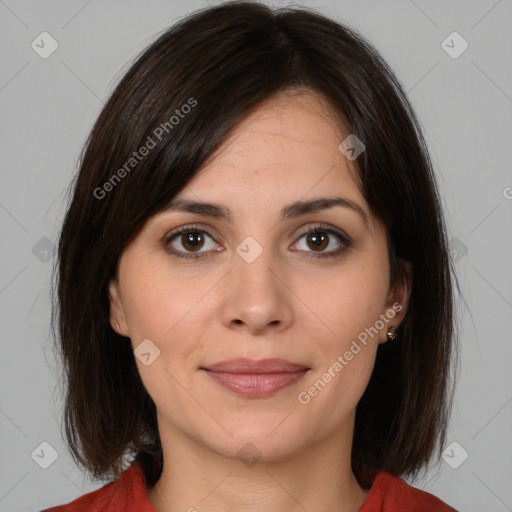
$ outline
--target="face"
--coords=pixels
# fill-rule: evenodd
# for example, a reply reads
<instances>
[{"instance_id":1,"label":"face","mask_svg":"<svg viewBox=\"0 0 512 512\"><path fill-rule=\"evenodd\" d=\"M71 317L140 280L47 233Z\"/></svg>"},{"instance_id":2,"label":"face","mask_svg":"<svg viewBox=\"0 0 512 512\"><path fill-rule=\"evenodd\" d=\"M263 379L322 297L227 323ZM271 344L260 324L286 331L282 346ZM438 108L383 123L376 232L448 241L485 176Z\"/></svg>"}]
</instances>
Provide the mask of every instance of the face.
<instances>
[{"instance_id":1,"label":"face","mask_svg":"<svg viewBox=\"0 0 512 512\"><path fill-rule=\"evenodd\" d=\"M176 199L219 205L230 217L213 216L211 210L182 211L178 208L160 213L149 220L121 256L117 280L110 283L112 328L129 338L138 355L136 362L144 385L156 404L161 438L182 437L232 458L247 443L253 443L265 459L279 459L340 435L348 435L353 424L355 408L369 381L379 343L386 342L387 327L402 321L408 296L405 286L390 287L389 265L385 227L373 216L358 187L354 168L337 146L349 133L343 133L328 104L315 94L306 92L281 93L243 121ZM212 372L213 364L241 357L256 361L276 357L298 367L225 367ZM343 198L345 202L312 208L285 208L320 198Z\"/></svg>"}]
</instances>

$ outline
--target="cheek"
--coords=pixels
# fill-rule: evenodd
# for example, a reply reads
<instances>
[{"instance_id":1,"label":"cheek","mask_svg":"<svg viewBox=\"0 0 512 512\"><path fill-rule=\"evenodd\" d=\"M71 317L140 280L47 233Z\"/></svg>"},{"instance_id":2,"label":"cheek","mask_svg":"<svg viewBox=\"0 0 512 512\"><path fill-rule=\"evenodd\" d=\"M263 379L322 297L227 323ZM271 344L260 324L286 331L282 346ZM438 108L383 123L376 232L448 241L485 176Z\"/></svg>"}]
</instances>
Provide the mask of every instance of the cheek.
<instances>
[{"instance_id":1,"label":"cheek","mask_svg":"<svg viewBox=\"0 0 512 512\"><path fill-rule=\"evenodd\" d=\"M149 278L136 279L126 287L126 295L127 297L125 310L127 314L127 320L133 342L136 342L138 337L161 338L170 329L177 320L177 316L180 312L179 308L185 305L186 300L178 301L172 298L177 296L177 290L175 291L166 286L163 280L156 281Z\"/></svg>"},{"instance_id":2,"label":"cheek","mask_svg":"<svg viewBox=\"0 0 512 512\"><path fill-rule=\"evenodd\" d=\"M148 259L147 261L140 259L136 262L131 262L123 268L124 279L123 294L126 314L131 333L148 337L150 334L160 339L168 333L172 331L173 327L185 318L198 300L198 296L202 291L196 286L192 286L193 282L185 279L177 273L172 271L171 267L159 258Z\"/></svg>"},{"instance_id":3,"label":"cheek","mask_svg":"<svg viewBox=\"0 0 512 512\"><path fill-rule=\"evenodd\" d=\"M168 270L152 265L151 270L139 268L136 272L132 269L131 279L125 281L124 292L126 296L125 308L132 346L135 351L143 340L149 339L158 348L159 354L148 367L136 357L136 363L143 383L148 392L159 408L165 409L167 403L185 404L188 396L185 390L190 388L190 373L198 365L193 356L198 348L197 340L201 339L201 331L205 329L198 320L197 315L201 308L201 295L204 295L204 290L187 286L186 280L175 275L170 276Z\"/></svg>"},{"instance_id":4,"label":"cheek","mask_svg":"<svg viewBox=\"0 0 512 512\"><path fill-rule=\"evenodd\" d=\"M218 280L217 276L207 275L200 279L191 279L171 269L170 265L154 261L151 265L138 264L137 268L126 266L123 292L126 317L134 350L144 339L150 339L160 350L160 363L173 368L180 373L184 372L185 365L179 363L187 360L189 355L201 348L197 341L202 339L207 328L206 321L212 314L211 308L214 297L212 288Z\"/></svg>"},{"instance_id":5,"label":"cheek","mask_svg":"<svg viewBox=\"0 0 512 512\"><path fill-rule=\"evenodd\" d=\"M376 261L370 264L362 262L358 264L347 264L339 267L339 271L326 273L322 278L316 277L314 281L309 278L300 278L295 287L296 293L304 304L306 316L310 318L309 325L318 332L316 339L324 340L330 352L341 350L362 332L375 324L383 310L388 288L388 273Z\"/></svg>"},{"instance_id":6,"label":"cheek","mask_svg":"<svg viewBox=\"0 0 512 512\"><path fill-rule=\"evenodd\" d=\"M322 390L325 383L325 391L321 391L315 406L319 415L325 416L323 420L333 425L355 408L366 388L373 370L378 343L378 331L375 327L386 299L389 278L386 266L387 262L376 261L364 261L361 257L359 265L355 264L331 277L325 293L317 296L313 303L321 314L322 321L329 326L328 336L314 338L321 346L323 358L316 376L315 387Z\"/></svg>"}]
</instances>

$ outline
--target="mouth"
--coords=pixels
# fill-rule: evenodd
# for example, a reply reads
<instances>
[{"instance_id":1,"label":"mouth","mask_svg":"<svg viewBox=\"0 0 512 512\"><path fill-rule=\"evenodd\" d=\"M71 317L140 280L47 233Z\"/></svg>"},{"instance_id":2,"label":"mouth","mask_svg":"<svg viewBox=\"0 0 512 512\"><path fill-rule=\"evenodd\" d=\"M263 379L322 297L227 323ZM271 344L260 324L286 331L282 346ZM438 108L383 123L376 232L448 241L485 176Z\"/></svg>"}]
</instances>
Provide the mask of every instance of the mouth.
<instances>
[{"instance_id":1,"label":"mouth","mask_svg":"<svg viewBox=\"0 0 512 512\"><path fill-rule=\"evenodd\" d=\"M279 359L266 359L258 361L242 358L223 361L199 369L221 386L239 395L251 398L261 398L273 395L283 389L300 381L310 369L306 366Z\"/></svg>"}]
</instances>

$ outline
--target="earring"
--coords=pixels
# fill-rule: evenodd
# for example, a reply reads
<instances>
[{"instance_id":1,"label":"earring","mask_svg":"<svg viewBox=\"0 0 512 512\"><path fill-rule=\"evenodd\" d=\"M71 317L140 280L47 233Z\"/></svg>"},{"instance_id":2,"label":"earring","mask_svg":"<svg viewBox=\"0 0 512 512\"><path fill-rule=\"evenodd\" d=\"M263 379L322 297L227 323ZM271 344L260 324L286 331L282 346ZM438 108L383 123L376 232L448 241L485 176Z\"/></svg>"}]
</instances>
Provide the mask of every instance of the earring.
<instances>
[{"instance_id":1,"label":"earring","mask_svg":"<svg viewBox=\"0 0 512 512\"><path fill-rule=\"evenodd\" d=\"M388 328L387 335L387 339L390 340L395 340L397 336L397 327L390 325Z\"/></svg>"},{"instance_id":2,"label":"earring","mask_svg":"<svg viewBox=\"0 0 512 512\"><path fill-rule=\"evenodd\" d=\"M116 321L116 326L119 330L120 328L120 327L118 323Z\"/></svg>"}]
</instances>

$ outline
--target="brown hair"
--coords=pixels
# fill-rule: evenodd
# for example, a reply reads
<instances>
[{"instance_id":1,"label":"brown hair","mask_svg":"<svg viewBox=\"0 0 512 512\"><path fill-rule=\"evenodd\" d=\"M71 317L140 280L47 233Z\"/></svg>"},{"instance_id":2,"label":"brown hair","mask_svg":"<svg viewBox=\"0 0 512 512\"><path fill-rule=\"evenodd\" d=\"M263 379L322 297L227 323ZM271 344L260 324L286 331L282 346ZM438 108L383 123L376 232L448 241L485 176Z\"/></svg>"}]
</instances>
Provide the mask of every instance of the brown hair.
<instances>
[{"instance_id":1,"label":"brown hair","mask_svg":"<svg viewBox=\"0 0 512 512\"><path fill-rule=\"evenodd\" d=\"M456 346L452 280L455 276L449 254L440 200L429 156L419 124L401 86L378 52L354 30L305 8L272 9L258 2L230 2L196 11L160 35L134 62L108 99L85 143L59 240L52 328L62 360L66 383L64 416L67 442L75 461L97 478L116 478L123 469L124 457L134 455L143 466L148 485L154 485L160 474L162 455L154 403L141 382L130 343L110 329L108 283L116 275L119 256L149 218L159 212L183 189L237 123L278 92L298 87L314 91L326 98L345 126L367 146L356 162L361 190L373 213L387 225L391 282L404 278L402 259L412 263L413 279L407 313L398 332L398 342L380 344L371 380L357 406L351 465L361 485L369 487L379 469L398 476L415 478L432 457L437 441L441 455L453 396L449 370ZM140 159L133 155L150 140L156 144Z\"/></svg>"}]
</instances>

